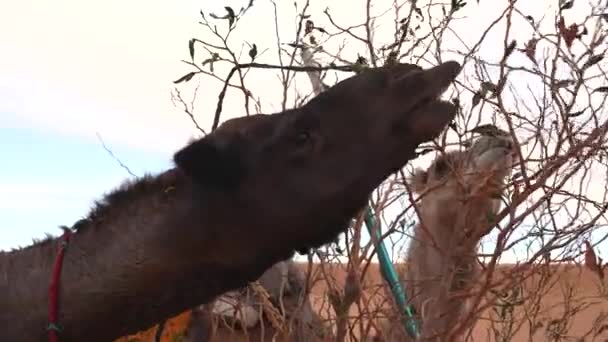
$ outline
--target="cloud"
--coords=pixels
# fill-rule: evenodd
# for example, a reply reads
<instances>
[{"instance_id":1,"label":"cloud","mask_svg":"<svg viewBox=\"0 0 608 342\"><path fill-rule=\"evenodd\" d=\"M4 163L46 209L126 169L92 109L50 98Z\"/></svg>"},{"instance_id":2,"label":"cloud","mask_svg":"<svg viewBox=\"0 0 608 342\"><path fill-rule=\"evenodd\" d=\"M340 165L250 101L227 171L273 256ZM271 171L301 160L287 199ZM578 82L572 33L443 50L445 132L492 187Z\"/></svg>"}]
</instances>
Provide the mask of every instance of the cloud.
<instances>
[{"instance_id":1,"label":"cloud","mask_svg":"<svg viewBox=\"0 0 608 342\"><path fill-rule=\"evenodd\" d=\"M0 110L3 114L0 124L14 126L40 126L52 131L95 139L95 131L99 131L108 139L145 149L172 150L192 133L191 125L181 116L177 116L170 100L171 81L185 68L178 61L187 54L187 38L194 30L198 8L194 1L180 2L180 6L167 3L140 1L128 2L108 1L97 7L77 1L60 1L52 4L41 1L24 1L3 10L0 17L0 72L3 76L0 80Z\"/></svg>"}]
</instances>

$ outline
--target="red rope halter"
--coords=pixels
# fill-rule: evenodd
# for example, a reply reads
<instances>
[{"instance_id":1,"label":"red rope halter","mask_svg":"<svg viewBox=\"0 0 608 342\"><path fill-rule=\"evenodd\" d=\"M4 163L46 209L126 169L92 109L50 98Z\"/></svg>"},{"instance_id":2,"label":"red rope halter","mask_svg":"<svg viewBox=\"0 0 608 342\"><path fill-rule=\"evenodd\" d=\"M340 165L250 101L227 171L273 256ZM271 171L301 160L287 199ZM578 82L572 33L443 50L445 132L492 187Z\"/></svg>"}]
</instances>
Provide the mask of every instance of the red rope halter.
<instances>
[{"instance_id":1,"label":"red rope halter","mask_svg":"<svg viewBox=\"0 0 608 342\"><path fill-rule=\"evenodd\" d=\"M68 228L63 228L64 232L61 238L58 254L57 254L53 268L51 278L49 289L49 323L47 327L49 342L57 342L58 340L57 333L61 331L57 323L58 290L63 258L64 256L65 250L72 234Z\"/></svg>"}]
</instances>

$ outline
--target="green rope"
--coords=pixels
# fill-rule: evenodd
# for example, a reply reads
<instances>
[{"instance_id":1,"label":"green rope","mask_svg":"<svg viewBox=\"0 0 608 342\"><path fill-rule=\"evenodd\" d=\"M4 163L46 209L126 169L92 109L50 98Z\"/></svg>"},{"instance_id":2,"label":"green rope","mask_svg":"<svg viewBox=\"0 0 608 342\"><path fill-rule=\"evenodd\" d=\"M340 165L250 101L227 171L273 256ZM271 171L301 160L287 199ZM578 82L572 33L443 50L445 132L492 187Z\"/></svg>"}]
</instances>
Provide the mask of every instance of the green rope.
<instances>
[{"instance_id":1,"label":"green rope","mask_svg":"<svg viewBox=\"0 0 608 342\"><path fill-rule=\"evenodd\" d=\"M419 325L415 317L415 311L413 307L407 304L407 296L398 279L397 274L391 261L384 243L381 239L382 236L380 223L375 232L373 230L376 224L376 217L370 205L366 207L364 220L370 235L375 234L378 242L376 247L382 275L389 285L391 289L391 291L404 318L404 325L407 332L413 339L418 339L420 336L420 330Z\"/></svg>"},{"instance_id":2,"label":"green rope","mask_svg":"<svg viewBox=\"0 0 608 342\"><path fill-rule=\"evenodd\" d=\"M60 326L58 324L54 323L49 323L46 328L47 332L49 330L53 330L58 332L62 332L62 330Z\"/></svg>"}]
</instances>

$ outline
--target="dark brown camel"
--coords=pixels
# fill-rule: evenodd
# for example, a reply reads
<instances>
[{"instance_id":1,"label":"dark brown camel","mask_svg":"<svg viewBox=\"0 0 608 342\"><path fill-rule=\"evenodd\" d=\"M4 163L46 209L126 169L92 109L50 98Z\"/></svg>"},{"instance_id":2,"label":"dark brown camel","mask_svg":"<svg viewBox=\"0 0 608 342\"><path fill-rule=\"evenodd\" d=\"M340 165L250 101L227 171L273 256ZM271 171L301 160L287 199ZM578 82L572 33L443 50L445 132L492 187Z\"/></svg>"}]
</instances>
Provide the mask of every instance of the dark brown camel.
<instances>
[{"instance_id":1,"label":"dark brown camel","mask_svg":"<svg viewBox=\"0 0 608 342\"><path fill-rule=\"evenodd\" d=\"M416 156L415 149L421 143L435 138L453 118L456 110L452 104L438 99L459 73L460 67L457 62L447 62L427 70L404 64L364 71L337 84L301 107L272 115L256 115L227 121L214 132L188 145L174 155L176 168L155 176L148 176L125 184L105 197L77 227L65 255L59 293L59 320L61 341L107 341L149 328L159 321L185 311L198 303L206 303L224 292L241 287L258 278L273 264L291 257L295 252L318 247L334 239L347 228L350 221L366 204L369 194L386 178ZM39 341L45 339L48 320L47 292L51 270L58 248L59 239L53 239L19 250L0 253L0 341Z\"/></svg>"},{"instance_id":2,"label":"dark brown camel","mask_svg":"<svg viewBox=\"0 0 608 342\"><path fill-rule=\"evenodd\" d=\"M283 261L274 265L261 276L255 285L251 285L239 291L232 291L221 296L211 303L203 305L193 310L187 329L184 342L198 342L277 341L318 342L332 340L330 329L325 326L321 318L314 312L306 292L306 275L293 261Z\"/></svg>"}]
</instances>

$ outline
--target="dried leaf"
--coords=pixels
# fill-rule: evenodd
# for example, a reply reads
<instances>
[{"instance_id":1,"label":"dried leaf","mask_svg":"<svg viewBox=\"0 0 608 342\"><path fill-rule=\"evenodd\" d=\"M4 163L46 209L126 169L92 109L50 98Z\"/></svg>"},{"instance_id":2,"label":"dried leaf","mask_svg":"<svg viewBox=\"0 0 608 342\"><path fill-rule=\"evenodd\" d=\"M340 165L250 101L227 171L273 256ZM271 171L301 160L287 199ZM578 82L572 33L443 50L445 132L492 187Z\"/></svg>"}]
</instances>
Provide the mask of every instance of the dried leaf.
<instances>
[{"instance_id":1,"label":"dried leaf","mask_svg":"<svg viewBox=\"0 0 608 342\"><path fill-rule=\"evenodd\" d=\"M602 87L599 87L593 90L592 93L598 92L607 93L608 93L608 87L606 86Z\"/></svg>"},{"instance_id":2,"label":"dried leaf","mask_svg":"<svg viewBox=\"0 0 608 342\"><path fill-rule=\"evenodd\" d=\"M304 45L295 43L287 43L288 46L298 49L298 48L301 49L305 47Z\"/></svg>"},{"instance_id":3,"label":"dried leaf","mask_svg":"<svg viewBox=\"0 0 608 342\"><path fill-rule=\"evenodd\" d=\"M183 76L177 80L172 83L177 84L183 82L187 82L192 79L192 77L197 73L193 72L191 72Z\"/></svg>"},{"instance_id":4,"label":"dried leaf","mask_svg":"<svg viewBox=\"0 0 608 342\"><path fill-rule=\"evenodd\" d=\"M583 27L583 31L578 34L577 34L576 38L579 39L583 38L581 37L588 34L588 30L584 25Z\"/></svg>"},{"instance_id":5,"label":"dried leaf","mask_svg":"<svg viewBox=\"0 0 608 342\"><path fill-rule=\"evenodd\" d=\"M590 271L595 272L602 280L604 275L603 270L598 262L597 257L589 241L585 239L584 243L586 249L584 255L584 266L588 268Z\"/></svg>"},{"instance_id":6,"label":"dried leaf","mask_svg":"<svg viewBox=\"0 0 608 342\"><path fill-rule=\"evenodd\" d=\"M584 114L585 110L582 110L577 112L571 113L569 113L568 116L571 117L576 117L581 115Z\"/></svg>"},{"instance_id":7,"label":"dried leaf","mask_svg":"<svg viewBox=\"0 0 608 342\"><path fill-rule=\"evenodd\" d=\"M366 58L362 56L359 55L356 61L357 64L364 65L368 65L368 62Z\"/></svg>"},{"instance_id":8,"label":"dried leaf","mask_svg":"<svg viewBox=\"0 0 608 342\"><path fill-rule=\"evenodd\" d=\"M257 55L257 47L255 43L254 43L248 53L252 61L254 60Z\"/></svg>"},{"instance_id":9,"label":"dried leaf","mask_svg":"<svg viewBox=\"0 0 608 342\"><path fill-rule=\"evenodd\" d=\"M189 42L189 50L190 56L193 61L194 58L194 45L195 39L191 39Z\"/></svg>"},{"instance_id":10,"label":"dried leaf","mask_svg":"<svg viewBox=\"0 0 608 342\"><path fill-rule=\"evenodd\" d=\"M583 66L582 69L586 69L600 62L604 57L603 53L599 55L594 55L589 58L590 59L586 61Z\"/></svg>"},{"instance_id":11,"label":"dried leaf","mask_svg":"<svg viewBox=\"0 0 608 342\"><path fill-rule=\"evenodd\" d=\"M219 60L220 58L218 53L213 53L211 58L209 58L205 60L202 62L202 66L204 66L207 64L211 65L210 66L210 71L213 72L214 70L214 63L212 62Z\"/></svg>"},{"instance_id":12,"label":"dried leaf","mask_svg":"<svg viewBox=\"0 0 608 342\"><path fill-rule=\"evenodd\" d=\"M209 59L205 59L202 63L202 66L204 66L209 63L213 62L213 59L211 58L207 58Z\"/></svg>"},{"instance_id":13,"label":"dried leaf","mask_svg":"<svg viewBox=\"0 0 608 342\"><path fill-rule=\"evenodd\" d=\"M231 7L227 6L225 6L225 8L228 14L229 27L233 27L232 26L236 18L235 12L234 11Z\"/></svg>"},{"instance_id":14,"label":"dried leaf","mask_svg":"<svg viewBox=\"0 0 608 342\"><path fill-rule=\"evenodd\" d=\"M227 10L227 15L225 15L221 17L213 13L208 14L213 18L216 19L227 19L229 22L229 28L231 28L236 18L235 12L234 11L231 7L227 6L225 6L226 12Z\"/></svg>"},{"instance_id":15,"label":"dried leaf","mask_svg":"<svg viewBox=\"0 0 608 342\"><path fill-rule=\"evenodd\" d=\"M461 0L452 0L451 3L451 7L450 12L453 13L461 9L466 6L467 3Z\"/></svg>"},{"instance_id":16,"label":"dried leaf","mask_svg":"<svg viewBox=\"0 0 608 342\"><path fill-rule=\"evenodd\" d=\"M533 17L529 15L525 16L524 18L527 20L533 25L535 24L535 21Z\"/></svg>"},{"instance_id":17,"label":"dried leaf","mask_svg":"<svg viewBox=\"0 0 608 342\"><path fill-rule=\"evenodd\" d=\"M398 55L397 51L391 51L388 55L386 60L385 62L385 66L397 65L397 59Z\"/></svg>"},{"instance_id":18,"label":"dried leaf","mask_svg":"<svg viewBox=\"0 0 608 342\"><path fill-rule=\"evenodd\" d=\"M561 88L566 87L575 83L575 81L566 79L567 80L557 80L553 83L553 87L556 88Z\"/></svg>"},{"instance_id":19,"label":"dried leaf","mask_svg":"<svg viewBox=\"0 0 608 342\"><path fill-rule=\"evenodd\" d=\"M574 40L576 39L578 31L578 25L574 24L572 24L568 27L566 27L564 17L560 15L560 19L558 23L558 28L560 36L563 38L566 45L569 49L571 47Z\"/></svg>"},{"instance_id":20,"label":"dried leaf","mask_svg":"<svg viewBox=\"0 0 608 342\"><path fill-rule=\"evenodd\" d=\"M504 59L511 55L515 48L517 44L516 40L513 40L507 47L504 54Z\"/></svg>"},{"instance_id":21,"label":"dried leaf","mask_svg":"<svg viewBox=\"0 0 608 342\"><path fill-rule=\"evenodd\" d=\"M533 62L536 63L535 55L536 51L536 47L539 40L535 38L531 38L527 43L526 41L523 51L528 58Z\"/></svg>"},{"instance_id":22,"label":"dried leaf","mask_svg":"<svg viewBox=\"0 0 608 342\"><path fill-rule=\"evenodd\" d=\"M482 98L482 96L480 92L478 91L479 92L475 92L472 99L472 108L476 107L480 102Z\"/></svg>"},{"instance_id":23,"label":"dried leaf","mask_svg":"<svg viewBox=\"0 0 608 342\"><path fill-rule=\"evenodd\" d=\"M311 20L307 20L305 23L305 35L311 33L314 28L314 22Z\"/></svg>"}]
</instances>

